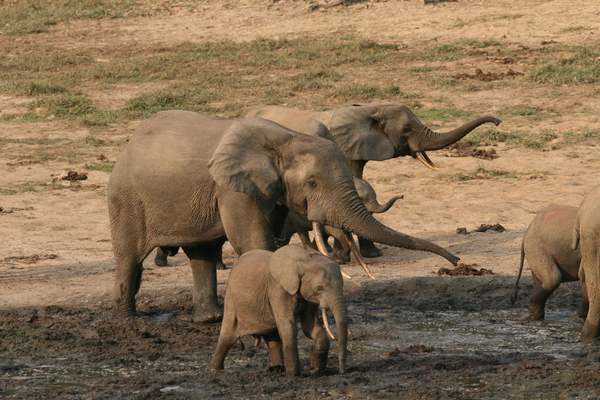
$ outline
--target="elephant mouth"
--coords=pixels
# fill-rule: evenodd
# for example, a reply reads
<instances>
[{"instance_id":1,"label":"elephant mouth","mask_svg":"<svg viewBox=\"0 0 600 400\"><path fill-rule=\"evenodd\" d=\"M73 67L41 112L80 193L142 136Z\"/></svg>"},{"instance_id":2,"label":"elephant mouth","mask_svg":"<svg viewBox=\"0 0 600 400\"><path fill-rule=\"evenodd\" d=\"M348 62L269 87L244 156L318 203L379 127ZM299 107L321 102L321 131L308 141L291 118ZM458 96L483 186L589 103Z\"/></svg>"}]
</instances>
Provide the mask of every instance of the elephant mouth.
<instances>
[{"instance_id":1,"label":"elephant mouth","mask_svg":"<svg viewBox=\"0 0 600 400\"><path fill-rule=\"evenodd\" d=\"M432 169L433 170L437 170L438 168L435 164L429 157L425 151L421 151L414 153L413 157L415 158L428 168Z\"/></svg>"}]
</instances>

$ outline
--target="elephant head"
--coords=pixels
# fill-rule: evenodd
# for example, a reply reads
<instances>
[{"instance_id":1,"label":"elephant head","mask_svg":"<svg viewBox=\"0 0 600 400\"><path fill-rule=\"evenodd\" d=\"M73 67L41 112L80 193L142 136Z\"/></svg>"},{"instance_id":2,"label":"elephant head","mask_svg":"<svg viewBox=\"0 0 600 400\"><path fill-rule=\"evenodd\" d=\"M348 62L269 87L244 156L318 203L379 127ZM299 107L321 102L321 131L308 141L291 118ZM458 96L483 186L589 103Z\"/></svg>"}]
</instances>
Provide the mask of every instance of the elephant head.
<instances>
[{"instance_id":1,"label":"elephant head","mask_svg":"<svg viewBox=\"0 0 600 400\"><path fill-rule=\"evenodd\" d=\"M344 372L347 352L347 338L348 334L346 308L343 293L343 280L339 266L332 260L312 250L295 245L288 245L274 252L269 263L269 269L271 277L290 295L300 294L305 300L319 305L322 311L323 321L329 335L334 336L329 327L325 310L330 310L334 317L337 331L339 367L340 374Z\"/></svg>"},{"instance_id":2,"label":"elephant head","mask_svg":"<svg viewBox=\"0 0 600 400\"><path fill-rule=\"evenodd\" d=\"M313 223L340 228L372 241L399 247L433 252L456 264L459 258L433 243L406 235L389 228L377 221L367 209L358 196L348 162L336 144L324 138L297 133L266 119L240 119L231 125L214 152L209 164L209 171L219 188L244 193L254 200L266 213L270 213L278 204L286 206L290 213L296 213Z\"/></svg>"},{"instance_id":3,"label":"elephant head","mask_svg":"<svg viewBox=\"0 0 600 400\"><path fill-rule=\"evenodd\" d=\"M344 153L351 160L384 160L396 157L408 155L418 159L429 167L435 167L425 152L446 148L458 141L474 129L485 123L493 123L498 126L502 121L492 116L484 116L473 120L447 133L439 133L432 130L422 123L414 113L406 106L394 104L368 104L350 106L329 112L331 121L327 124L333 137Z\"/></svg>"}]
</instances>

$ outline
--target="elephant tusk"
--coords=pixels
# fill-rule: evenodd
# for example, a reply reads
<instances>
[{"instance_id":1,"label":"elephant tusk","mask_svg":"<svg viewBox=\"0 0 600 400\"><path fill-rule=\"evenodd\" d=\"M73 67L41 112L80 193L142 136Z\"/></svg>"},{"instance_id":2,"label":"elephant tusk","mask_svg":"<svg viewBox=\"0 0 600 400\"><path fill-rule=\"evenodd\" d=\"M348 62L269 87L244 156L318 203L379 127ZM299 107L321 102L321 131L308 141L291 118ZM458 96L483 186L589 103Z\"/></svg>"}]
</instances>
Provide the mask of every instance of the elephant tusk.
<instances>
[{"instance_id":1,"label":"elephant tusk","mask_svg":"<svg viewBox=\"0 0 600 400\"><path fill-rule=\"evenodd\" d=\"M336 340L336 339L330 327L326 313L325 309L321 307L322 317L325 329L328 335L331 340Z\"/></svg>"},{"instance_id":2,"label":"elephant tusk","mask_svg":"<svg viewBox=\"0 0 600 400\"><path fill-rule=\"evenodd\" d=\"M327 250L321 229L321 225L317 222L312 222L313 231L318 250L325 256L329 257L331 256Z\"/></svg>"},{"instance_id":3,"label":"elephant tusk","mask_svg":"<svg viewBox=\"0 0 600 400\"><path fill-rule=\"evenodd\" d=\"M341 275L346 279L347 279L351 280L352 278L351 276L340 269Z\"/></svg>"},{"instance_id":4,"label":"elephant tusk","mask_svg":"<svg viewBox=\"0 0 600 400\"><path fill-rule=\"evenodd\" d=\"M349 246L351 251L365 272L371 279L376 279L372 273L364 261L359 251L353 238L350 233L344 231L344 238Z\"/></svg>"},{"instance_id":5,"label":"elephant tusk","mask_svg":"<svg viewBox=\"0 0 600 400\"><path fill-rule=\"evenodd\" d=\"M425 152L417 152L416 154L416 158L427 167L433 170L437 170L438 168L428 156Z\"/></svg>"}]
</instances>

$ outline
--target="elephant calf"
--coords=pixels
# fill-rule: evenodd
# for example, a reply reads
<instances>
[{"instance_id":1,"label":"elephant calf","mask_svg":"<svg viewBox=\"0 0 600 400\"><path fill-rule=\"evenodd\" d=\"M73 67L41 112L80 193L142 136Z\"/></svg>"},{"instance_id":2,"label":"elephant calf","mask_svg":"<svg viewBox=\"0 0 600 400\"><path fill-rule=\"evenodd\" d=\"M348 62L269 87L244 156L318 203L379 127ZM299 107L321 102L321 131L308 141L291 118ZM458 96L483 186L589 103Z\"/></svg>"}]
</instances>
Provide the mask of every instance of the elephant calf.
<instances>
[{"instance_id":1,"label":"elephant calf","mask_svg":"<svg viewBox=\"0 0 600 400\"><path fill-rule=\"evenodd\" d=\"M520 266L513 296L512 303L516 301L518 286L522 271L525 258L526 258L531 270L534 282L534 292L529 305L529 319L534 320L544 319L546 301L553 292L562 282L578 280L580 260L581 259L579 249L572 249L572 234L576 219L577 208L567 206L551 205L538 212L536 216L529 226L522 240ZM587 313L587 297L584 291L584 296L580 314L583 318Z\"/></svg>"},{"instance_id":2,"label":"elephant calf","mask_svg":"<svg viewBox=\"0 0 600 400\"><path fill-rule=\"evenodd\" d=\"M346 309L343 297L343 281L339 266L332 260L312 250L296 245L287 245L274 252L263 250L251 250L240 257L238 264L231 272L226 289L223 320L217 346L211 364L214 369L223 369L224 360L229 349L241 336L252 335L266 342L270 355L271 368L284 366L287 376L294 376L300 373L296 332L298 320L305 335L314 341L310 361L311 368L321 371L326 367L329 345L328 333L333 336L327 322L325 309L330 309L335 317L338 337L339 372L344 373L347 348L347 324ZM327 333L317 317L320 306Z\"/></svg>"}]
</instances>

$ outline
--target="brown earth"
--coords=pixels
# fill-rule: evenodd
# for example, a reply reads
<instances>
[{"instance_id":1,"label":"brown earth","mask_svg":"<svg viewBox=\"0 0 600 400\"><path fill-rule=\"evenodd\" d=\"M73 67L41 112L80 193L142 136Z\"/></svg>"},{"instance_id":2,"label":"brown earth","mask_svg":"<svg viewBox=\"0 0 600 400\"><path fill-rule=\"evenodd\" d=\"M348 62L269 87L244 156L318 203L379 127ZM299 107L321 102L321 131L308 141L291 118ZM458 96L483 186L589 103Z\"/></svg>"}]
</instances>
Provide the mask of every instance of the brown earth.
<instances>
[{"instance_id":1,"label":"brown earth","mask_svg":"<svg viewBox=\"0 0 600 400\"><path fill-rule=\"evenodd\" d=\"M378 280L368 280L356 263L344 268L354 278L346 283L352 320L351 367L347 374L304 375L294 381L266 371L265 349L234 349L226 361L225 372L211 373L206 367L218 334L218 325L198 325L190 322L191 274L183 254L171 259L172 268L157 268L147 259L138 303L141 315L130 322L114 318L109 309L113 267L105 197L108 173L84 168L96 160L113 161L139 121L115 124L100 132L70 121L49 118L36 122L0 121L0 397L13 398L307 398L506 399L600 398L600 360L595 347L582 346L577 337L582 324L574 312L579 299L577 284L565 284L549 302L546 322L524 321L531 280L525 279L517 305L511 309L509 302L518 261L521 235L537 210L550 203L578 205L584 193L599 182L600 153L596 142L550 146L541 150L500 143L456 157L456 149L430 155L441 169L430 172L410 158L369 163L366 174L382 201L397 193L406 194L401 204L380 217L383 222L407 233L435 241L459 255L464 263L492 270L493 276L437 276L437 271L448 264L433 255L383 247L384 257L367 261ZM77 20L52 26L47 33L0 37L0 47L32 42L70 49L107 49L135 44L162 45L225 39L246 41L261 37L276 38L347 34L418 49L463 38L499 39L509 47L525 49L512 56L480 54L443 64L450 75L474 76L460 82L466 85L484 74L500 79L484 90L431 86L417 80L404 81L400 73L393 78L428 106L440 103L467 110L485 110L490 114L511 106L526 105L553 112L547 119L504 118L503 129L528 131L599 129L600 101L595 85L534 85L520 75L507 77L508 71L522 72L535 55L527 49L560 44L577 46L598 41L600 7L595 2L545 1L463 1L424 6L422 1L367 2L310 12L306 2L235 1L207 1L192 9L176 8L168 15L105 20ZM160 83L116 84L116 91L84 88L98 106L118 107L140 92L160 87ZM0 115L25 113L31 98L1 94ZM472 232L483 223L504 225L506 232ZM441 66L437 61L408 60L401 70L416 66ZM105 141L96 146L79 146L92 131ZM88 174L85 181L62 181L70 170ZM228 271L219 271L219 293L223 293ZM224 262L235 263L233 252L227 247ZM444 128L461 122L429 121ZM467 227L469 235L457 235L456 227ZM301 339L302 355L310 344ZM329 363L335 366L335 349Z\"/></svg>"}]
</instances>

